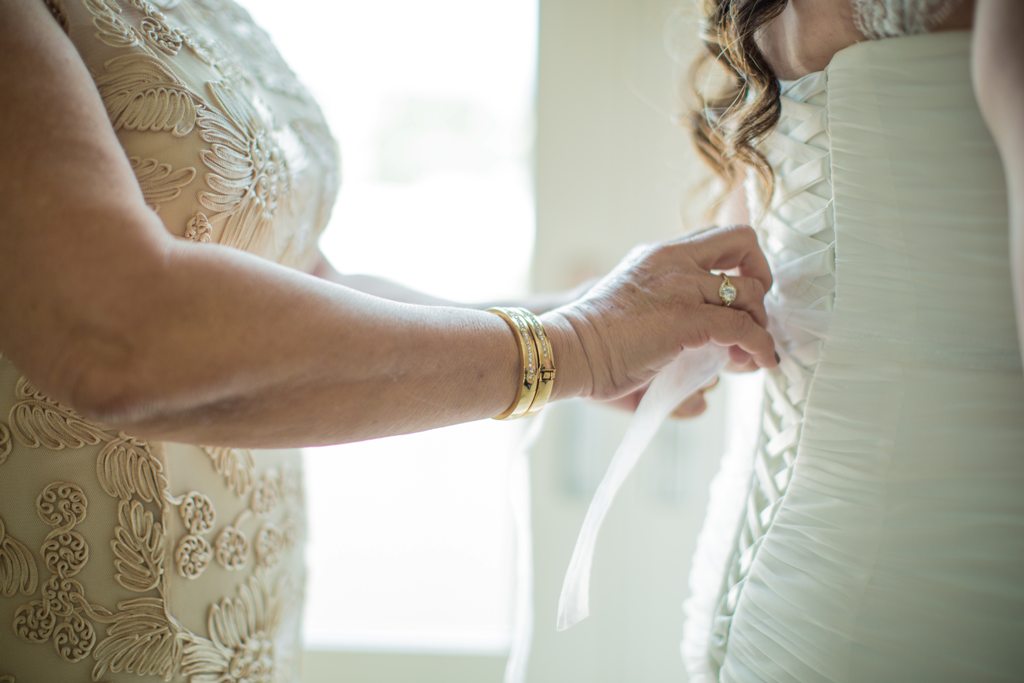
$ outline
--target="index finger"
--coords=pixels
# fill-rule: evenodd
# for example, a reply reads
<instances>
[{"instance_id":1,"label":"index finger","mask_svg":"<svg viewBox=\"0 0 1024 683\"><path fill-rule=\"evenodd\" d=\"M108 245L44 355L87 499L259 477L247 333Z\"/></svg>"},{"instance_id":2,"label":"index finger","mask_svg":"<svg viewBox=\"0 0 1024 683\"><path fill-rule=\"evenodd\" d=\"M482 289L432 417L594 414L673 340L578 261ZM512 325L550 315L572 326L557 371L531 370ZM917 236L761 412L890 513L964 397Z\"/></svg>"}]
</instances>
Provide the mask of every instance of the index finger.
<instances>
[{"instance_id":1,"label":"index finger","mask_svg":"<svg viewBox=\"0 0 1024 683\"><path fill-rule=\"evenodd\" d=\"M740 275L758 279L764 286L766 291L770 290L773 282L770 266L758 242L756 233L750 226L736 225L711 229L703 232L689 241L692 256L697 264L707 270L729 270L735 268L739 270Z\"/></svg>"}]
</instances>

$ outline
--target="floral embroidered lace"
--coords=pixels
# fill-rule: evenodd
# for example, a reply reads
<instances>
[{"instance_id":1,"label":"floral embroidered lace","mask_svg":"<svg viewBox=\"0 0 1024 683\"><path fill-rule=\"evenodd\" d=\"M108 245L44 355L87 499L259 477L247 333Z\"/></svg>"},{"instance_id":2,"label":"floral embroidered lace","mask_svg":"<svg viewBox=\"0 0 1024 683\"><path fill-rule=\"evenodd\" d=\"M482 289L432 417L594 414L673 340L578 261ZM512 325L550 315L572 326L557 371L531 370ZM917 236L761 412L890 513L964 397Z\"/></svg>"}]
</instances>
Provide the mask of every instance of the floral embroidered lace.
<instances>
[{"instance_id":1,"label":"floral embroidered lace","mask_svg":"<svg viewBox=\"0 0 1024 683\"><path fill-rule=\"evenodd\" d=\"M0 654L0 681L87 680L247 681L264 683L294 679L303 588L303 507L299 453L149 442L87 420L39 392L8 360L0 356ZM88 67L146 201L173 236L231 246L289 266L308 268L335 197L339 167L334 142L316 105L248 14L229 0L44 0Z\"/></svg>"}]
</instances>

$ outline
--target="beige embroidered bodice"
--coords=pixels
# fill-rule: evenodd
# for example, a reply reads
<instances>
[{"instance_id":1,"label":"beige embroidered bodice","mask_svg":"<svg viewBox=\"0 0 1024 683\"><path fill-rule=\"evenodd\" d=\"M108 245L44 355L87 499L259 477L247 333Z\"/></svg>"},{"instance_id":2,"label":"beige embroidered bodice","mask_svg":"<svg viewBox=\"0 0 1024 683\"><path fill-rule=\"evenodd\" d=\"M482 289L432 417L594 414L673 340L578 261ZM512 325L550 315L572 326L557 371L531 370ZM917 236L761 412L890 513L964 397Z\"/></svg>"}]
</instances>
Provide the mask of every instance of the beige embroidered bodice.
<instances>
[{"instance_id":1,"label":"beige embroidered bodice","mask_svg":"<svg viewBox=\"0 0 1024 683\"><path fill-rule=\"evenodd\" d=\"M39 392L8 360L0 357L0 683L113 681L268 682L296 680L303 583L303 507L300 462L296 450L257 451L150 442L84 419ZM328 219L339 181L336 148L319 109L248 14L229 0L45 0L87 66L147 202L173 236L228 245L292 267L308 269L315 259L317 238Z\"/></svg>"}]
</instances>

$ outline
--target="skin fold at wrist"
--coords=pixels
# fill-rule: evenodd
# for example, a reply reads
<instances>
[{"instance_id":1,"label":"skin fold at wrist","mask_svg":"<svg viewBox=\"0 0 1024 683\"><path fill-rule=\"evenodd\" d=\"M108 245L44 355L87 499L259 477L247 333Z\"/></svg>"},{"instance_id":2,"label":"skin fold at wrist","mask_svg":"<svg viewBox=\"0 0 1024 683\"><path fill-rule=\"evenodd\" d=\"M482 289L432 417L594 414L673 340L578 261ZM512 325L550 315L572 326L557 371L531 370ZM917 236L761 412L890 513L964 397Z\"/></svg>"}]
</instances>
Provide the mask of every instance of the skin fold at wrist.
<instances>
[{"instance_id":1,"label":"skin fold at wrist","mask_svg":"<svg viewBox=\"0 0 1024 683\"><path fill-rule=\"evenodd\" d=\"M556 400L589 396L592 392L592 376L585 350L577 332L566 316L556 310L543 314L540 318L553 349L554 356L557 360L558 375L553 387L551 399Z\"/></svg>"}]
</instances>

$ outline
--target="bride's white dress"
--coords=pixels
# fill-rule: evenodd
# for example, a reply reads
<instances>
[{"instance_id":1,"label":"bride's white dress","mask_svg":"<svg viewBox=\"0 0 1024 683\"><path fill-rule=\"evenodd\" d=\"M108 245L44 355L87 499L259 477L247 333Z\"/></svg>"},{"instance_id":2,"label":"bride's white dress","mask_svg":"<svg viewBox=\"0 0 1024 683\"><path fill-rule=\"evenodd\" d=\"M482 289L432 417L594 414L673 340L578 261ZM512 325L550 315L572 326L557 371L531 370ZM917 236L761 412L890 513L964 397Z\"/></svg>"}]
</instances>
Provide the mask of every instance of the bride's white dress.
<instances>
[{"instance_id":1,"label":"bride's white dress","mask_svg":"<svg viewBox=\"0 0 1024 683\"><path fill-rule=\"evenodd\" d=\"M778 176L768 215L758 226L771 261L789 271L770 296L776 310L821 311L827 326L789 324L780 337L781 367L766 376L761 432L753 461L744 468L724 463L695 558L683 651L693 683L1019 681L1024 674L1018 653L1024 638L1024 385L1012 299L1005 183L999 157L974 101L969 70L970 33L948 32L862 42L839 52L825 70L784 85L781 122L763 147Z\"/></svg>"}]
</instances>

